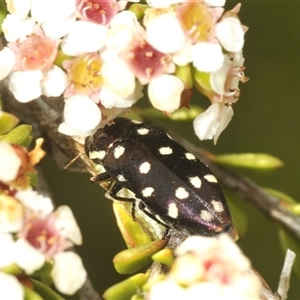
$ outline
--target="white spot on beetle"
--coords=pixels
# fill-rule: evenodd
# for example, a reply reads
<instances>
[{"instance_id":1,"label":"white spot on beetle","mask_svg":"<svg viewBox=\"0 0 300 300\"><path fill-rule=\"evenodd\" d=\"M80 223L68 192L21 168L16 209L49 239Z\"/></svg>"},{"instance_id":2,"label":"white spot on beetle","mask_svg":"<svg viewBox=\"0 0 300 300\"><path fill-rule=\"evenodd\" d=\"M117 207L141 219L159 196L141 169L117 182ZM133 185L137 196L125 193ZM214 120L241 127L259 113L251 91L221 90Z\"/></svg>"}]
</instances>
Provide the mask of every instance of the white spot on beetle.
<instances>
[{"instance_id":1,"label":"white spot on beetle","mask_svg":"<svg viewBox=\"0 0 300 300\"><path fill-rule=\"evenodd\" d=\"M200 188L201 186L201 179L197 176L193 177L190 177L189 179L192 185L196 188Z\"/></svg>"},{"instance_id":2,"label":"white spot on beetle","mask_svg":"<svg viewBox=\"0 0 300 300\"><path fill-rule=\"evenodd\" d=\"M191 154L193 153L186 152L188 153L185 153L186 158L189 160L195 160L196 159L195 155Z\"/></svg>"},{"instance_id":3,"label":"white spot on beetle","mask_svg":"<svg viewBox=\"0 0 300 300\"><path fill-rule=\"evenodd\" d=\"M216 212L222 212L224 210L223 205L220 201L213 200L212 202L211 200L211 203L213 207Z\"/></svg>"},{"instance_id":4,"label":"white spot on beetle","mask_svg":"<svg viewBox=\"0 0 300 300\"><path fill-rule=\"evenodd\" d=\"M122 146L117 146L114 150L114 157L117 159L123 155L125 151L125 148Z\"/></svg>"},{"instance_id":5,"label":"white spot on beetle","mask_svg":"<svg viewBox=\"0 0 300 300\"><path fill-rule=\"evenodd\" d=\"M211 174L208 174L203 177L209 182L212 182L217 183L218 182L215 176Z\"/></svg>"},{"instance_id":6,"label":"white spot on beetle","mask_svg":"<svg viewBox=\"0 0 300 300\"><path fill-rule=\"evenodd\" d=\"M148 134L150 130L146 128L139 128L137 131L139 135L147 135Z\"/></svg>"},{"instance_id":7,"label":"white spot on beetle","mask_svg":"<svg viewBox=\"0 0 300 300\"><path fill-rule=\"evenodd\" d=\"M173 153L173 152L172 148L168 147L161 147L159 150L160 154L164 155L168 155Z\"/></svg>"},{"instance_id":8,"label":"white spot on beetle","mask_svg":"<svg viewBox=\"0 0 300 300\"><path fill-rule=\"evenodd\" d=\"M121 182L123 182L127 181L123 175L119 174L118 176L117 174L117 180Z\"/></svg>"},{"instance_id":9,"label":"white spot on beetle","mask_svg":"<svg viewBox=\"0 0 300 300\"><path fill-rule=\"evenodd\" d=\"M178 209L176 204L174 203L170 203L168 206L168 215L173 218L176 219L178 216Z\"/></svg>"},{"instance_id":10,"label":"white spot on beetle","mask_svg":"<svg viewBox=\"0 0 300 300\"><path fill-rule=\"evenodd\" d=\"M184 199L188 198L189 194L186 190L186 189L182 187L178 187L180 188L177 188L175 192L175 196L179 199Z\"/></svg>"},{"instance_id":11,"label":"white spot on beetle","mask_svg":"<svg viewBox=\"0 0 300 300\"><path fill-rule=\"evenodd\" d=\"M213 215L209 212L206 210L201 210L200 216L202 220L203 219L205 221L211 221L213 219Z\"/></svg>"},{"instance_id":12,"label":"white spot on beetle","mask_svg":"<svg viewBox=\"0 0 300 300\"><path fill-rule=\"evenodd\" d=\"M139 168L140 172L140 173L145 174L147 174L149 171L151 167L150 163L146 162L145 162L141 164Z\"/></svg>"},{"instance_id":13,"label":"white spot on beetle","mask_svg":"<svg viewBox=\"0 0 300 300\"><path fill-rule=\"evenodd\" d=\"M105 150L101 150L99 151L93 151L89 153L90 160L91 159L98 159L102 160L105 156L106 155L106 151Z\"/></svg>"},{"instance_id":14,"label":"white spot on beetle","mask_svg":"<svg viewBox=\"0 0 300 300\"><path fill-rule=\"evenodd\" d=\"M153 187L147 187L143 189L142 192L143 197L151 197L152 193L153 195L154 189Z\"/></svg>"}]
</instances>

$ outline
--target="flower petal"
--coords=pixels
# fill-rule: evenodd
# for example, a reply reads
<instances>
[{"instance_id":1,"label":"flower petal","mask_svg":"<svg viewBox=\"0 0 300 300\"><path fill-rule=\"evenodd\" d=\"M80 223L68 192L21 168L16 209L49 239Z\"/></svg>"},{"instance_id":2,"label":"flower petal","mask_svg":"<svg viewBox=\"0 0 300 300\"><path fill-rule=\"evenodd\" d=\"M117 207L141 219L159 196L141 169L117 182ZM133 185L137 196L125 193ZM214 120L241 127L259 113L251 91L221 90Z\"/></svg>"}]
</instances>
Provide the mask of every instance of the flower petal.
<instances>
[{"instance_id":1,"label":"flower petal","mask_svg":"<svg viewBox=\"0 0 300 300\"><path fill-rule=\"evenodd\" d=\"M107 27L102 25L86 21L79 20L74 23L69 32L65 37L61 45L63 52L68 55L75 56L81 55L88 52L94 52L100 50L104 45L106 37L107 31Z\"/></svg>"},{"instance_id":2,"label":"flower petal","mask_svg":"<svg viewBox=\"0 0 300 300\"><path fill-rule=\"evenodd\" d=\"M82 286L86 279L87 274L84 268L80 257L76 253L70 252L63 252L54 256L54 265L52 274L54 283L58 290L63 293L69 295L73 294Z\"/></svg>"},{"instance_id":3,"label":"flower petal","mask_svg":"<svg viewBox=\"0 0 300 300\"><path fill-rule=\"evenodd\" d=\"M38 251L25 240L23 239L19 239L16 241L15 252L16 262L18 266L20 266L27 274L31 274L42 267L45 261L45 258L43 254Z\"/></svg>"},{"instance_id":4,"label":"flower petal","mask_svg":"<svg viewBox=\"0 0 300 300\"><path fill-rule=\"evenodd\" d=\"M1 65L0 72L0 80L2 80L9 75L9 74L12 70L16 62L16 60L15 55L13 51L7 47L4 47L0 52L0 67Z\"/></svg>"},{"instance_id":5,"label":"flower petal","mask_svg":"<svg viewBox=\"0 0 300 300\"><path fill-rule=\"evenodd\" d=\"M66 73L60 68L54 65L47 71L44 74L42 81L41 80L42 93L48 97L57 97L61 95L64 91L68 85L68 81Z\"/></svg>"},{"instance_id":6,"label":"flower petal","mask_svg":"<svg viewBox=\"0 0 300 300\"><path fill-rule=\"evenodd\" d=\"M0 251L0 268L2 268L11 264L15 262L15 258L14 256L15 252L14 251L15 243L13 239L11 234L1 233L0 234L0 246L1 244ZM0 290L1 291L1 287ZM1 296L0 298L1 300Z\"/></svg>"},{"instance_id":7,"label":"flower petal","mask_svg":"<svg viewBox=\"0 0 300 300\"><path fill-rule=\"evenodd\" d=\"M12 73L9 79L9 89L13 94L16 99L20 102L24 103L28 102L37 98L42 94L40 82L41 82L43 76L43 72L39 70L33 71L19 71Z\"/></svg>"},{"instance_id":8,"label":"flower petal","mask_svg":"<svg viewBox=\"0 0 300 300\"><path fill-rule=\"evenodd\" d=\"M157 109L169 113L171 113L180 107L181 99L181 94L184 89L184 84L177 76L166 74L153 78L150 82L148 86L148 93L151 104Z\"/></svg>"},{"instance_id":9,"label":"flower petal","mask_svg":"<svg viewBox=\"0 0 300 300\"><path fill-rule=\"evenodd\" d=\"M18 280L14 276L1 272L0 273L0 299L4 299L23 300L24 298L24 290L22 286Z\"/></svg>"}]
</instances>

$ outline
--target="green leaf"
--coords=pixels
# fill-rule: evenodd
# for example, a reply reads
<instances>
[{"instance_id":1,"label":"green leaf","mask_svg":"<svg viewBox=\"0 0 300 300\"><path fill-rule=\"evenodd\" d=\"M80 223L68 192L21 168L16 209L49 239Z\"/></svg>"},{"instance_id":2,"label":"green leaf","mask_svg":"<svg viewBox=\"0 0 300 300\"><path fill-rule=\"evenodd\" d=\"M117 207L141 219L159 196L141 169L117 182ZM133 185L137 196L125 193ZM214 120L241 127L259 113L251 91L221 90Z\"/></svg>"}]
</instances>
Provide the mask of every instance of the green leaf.
<instances>
[{"instance_id":1,"label":"green leaf","mask_svg":"<svg viewBox=\"0 0 300 300\"><path fill-rule=\"evenodd\" d=\"M280 228L279 231L279 236L284 252L288 249L289 249L295 252L296 254L296 259L293 268L293 270L300 281L300 243L299 239L298 239L290 233L282 228Z\"/></svg>"},{"instance_id":2,"label":"green leaf","mask_svg":"<svg viewBox=\"0 0 300 300\"><path fill-rule=\"evenodd\" d=\"M14 128L19 122L19 119L15 116L6 112L1 112L0 119L0 135L2 135L8 132Z\"/></svg>"},{"instance_id":3,"label":"green leaf","mask_svg":"<svg viewBox=\"0 0 300 300\"><path fill-rule=\"evenodd\" d=\"M32 138L30 135L30 134L32 130L32 126L28 125L20 125L18 126L12 130L7 134L1 137L0 136L0 140L3 140L8 142L12 144L17 144L26 147L29 145L32 140Z\"/></svg>"},{"instance_id":4,"label":"green leaf","mask_svg":"<svg viewBox=\"0 0 300 300\"><path fill-rule=\"evenodd\" d=\"M114 213L117 220L117 224L128 248L139 246L151 242L150 236L145 233L139 223L133 220L131 213L126 208L126 204L120 201L113 201L113 207Z\"/></svg>"},{"instance_id":5,"label":"green leaf","mask_svg":"<svg viewBox=\"0 0 300 300\"><path fill-rule=\"evenodd\" d=\"M125 250L119 253L114 257L113 262L116 269L120 274L130 274L135 272L139 270L143 267L148 264L152 261L151 256L157 252L165 246L167 241L165 240L158 240L143 245Z\"/></svg>"},{"instance_id":6,"label":"green leaf","mask_svg":"<svg viewBox=\"0 0 300 300\"><path fill-rule=\"evenodd\" d=\"M165 265L171 267L174 261L173 251L172 250L168 248L165 248L161 250L153 255L152 258L155 261Z\"/></svg>"},{"instance_id":7,"label":"green leaf","mask_svg":"<svg viewBox=\"0 0 300 300\"><path fill-rule=\"evenodd\" d=\"M29 178L29 182L30 186L37 186L38 182L38 178L37 173L35 173L31 172L33 173L28 173L25 175Z\"/></svg>"},{"instance_id":8,"label":"green leaf","mask_svg":"<svg viewBox=\"0 0 300 300\"><path fill-rule=\"evenodd\" d=\"M275 197L277 198L288 206L293 205L295 205L300 204L297 201L288 195L280 191L270 188L268 188L264 187L263 190L270 195Z\"/></svg>"},{"instance_id":9,"label":"green leaf","mask_svg":"<svg viewBox=\"0 0 300 300\"><path fill-rule=\"evenodd\" d=\"M42 284L41 282L37 280L31 279L33 284L34 290L35 291L40 295L42 296L42 299L47 300L64 300L64 298L62 297L51 289L51 288L46 285ZM33 297L29 299L31 300L35 300L37 299Z\"/></svg>"},{"instance_id":10,"label":"green leaf","mask_svg":"<svg viewBox=\"0 0 300 300\"><path fill-rule=\"evenodd\" d=\"M37 293L33 290L25 286L23 286L24 290L24 300L43 300L43 298ZM50 300L50 298L48 299Z\"/></svg>"},{"instance_id":11,"label":"green leaf","mask_svg":"<svg viewBox=\"0 0 300 300\"><path fill-rule=\"evenodd\" d=\"M147 8L149 8L149 6L144 4L135 3L130 6L128 10L133 12L136 16L138 20L140 20L144 17L144 13Z\"/></svg>"},{"instance_id":12,"label":"green leaf","mask_svg":"<svg viewBox=\"0 0 300 300\"><path fill-rule=\"evenodd\" d=\"M103 298L107 300L130 300L133 295L145 284L148 278L147 275L141 273L133 276L121 282L114 285L106 290L103 295Z\"/></svg>"},{"instance_id":13,"label":"green leaf","mask_svg":"<svg viewBox=\"0 0 300 300\"><path fill-rule=\"evenodd\" d=\"M212 160L217 163L224 165L245 168L252 169L269 170L278 168L283 166L283 162L279 159L275 157L268 154L262 153L242 153L240 154L232 154L216 155L212 157Z\"/></svg>"},{"instance_id":14,"label":"green leaf","mask_svg":"<svg viewBox=\"0 0 300 300\"><path fill-rule=\"evenodd\" d=\"M192 75L191 66L192 65L188 64L184 66L176 66L175 76L176 76L181 79L184 84L185 89L191 89L193 86L193 79Z\"/></svg>"},{"instance_id":15,"label":"green leaf","mask_svg":"<svg viewBox=\"0 0 300 300\"><path fill-rule=\"evenodd\" d=\"M205 109L199 106L194 105L190 105L190 107L189 109L185 108L184 107L176 111L171 114L170 119L176 121L188 121L193 120L201 113L205 111Z\"/></svg>"}]
</instances>

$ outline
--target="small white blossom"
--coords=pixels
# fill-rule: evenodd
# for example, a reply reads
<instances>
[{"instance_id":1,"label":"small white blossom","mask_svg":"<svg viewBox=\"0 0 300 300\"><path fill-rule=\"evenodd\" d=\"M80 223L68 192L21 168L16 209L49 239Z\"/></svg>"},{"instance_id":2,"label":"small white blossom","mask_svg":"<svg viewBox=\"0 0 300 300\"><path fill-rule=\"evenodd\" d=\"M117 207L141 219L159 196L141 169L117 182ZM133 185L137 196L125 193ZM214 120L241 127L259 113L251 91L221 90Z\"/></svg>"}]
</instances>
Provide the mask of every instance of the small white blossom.
<instances>
[{"instance_id":1,"label":"small white blossom","mask_svg":"<svg viewBox=\"0 0 300 300\"><path fill-rule=\"evenodd\" d=\"M226 128L233 116L233 110L231 106L227 106L221 103L215 103L210 106L207 110L196 117L193 123L195 132L200 140L210 139L214 138L214 143L216 144L218 138L223 130Z\"/></svg>"},{"instance_id":2,"label":"small white blossom","mask_svg":"<svg viewBox=\"0 0 300 300\"><path fill-rule=\"evenodd\" d=\"M76 253L67 251L69 252L63 252L58 254L54 256L54 265L52 273L54 283L58 290L65 294L70 295L74 294L83 284L86 280L87 274L84 268L80 257Z\"/></svg>"},{"instance_id":3,"label":"small white blossom","mask_svg":"<svg viewBox=\"0 0 300 300\"><path fill-rule=\"evenodd\" d=\"M226 1L227 0L204 0L204 4L205 3L209 6L215 7L220 6L224 6Z\"/></svg>"},{"instance_id":4,"label":"small white blossom","mask_svg":"<svg viewBox=\"0 0 300 300\"><path fill-rule=\"evenodd\" d=\"M50 37L52 39L56 39L61 38L67 34L70 30L74 23L75 23L76 19L75 15L72 15L67 18L59 20L54 20L42 23L41 27L44 31L46 36Z\"/></svg>"},{"instance_id":5,"label":"small white blossom","mask_svg":"<svg viewBox=\"0 0 300 300\"><path fill-rule=\"evenodd\" d=\"M163 0L165 1L159 0L147 0L147 4L151 7L156 8L167 8L174 4L185 2L185 0Z\"/></svg>"},{"instance_id":6,"label":"small white blossom","mask_svg":"<svg viewBox=\"0 0 300 300\"><path fill-rule=\"evenodd\" d=\"M148 88L148 92L149 98L151 103L155 108L164 112L171 113L180 107L181 98L181 94L184 89L184 85L182 81L176 76L167 74L164 74L159 76L152 79L149 84Z\"/></svg>"},{"instance_id":7,"label":"small white blossom","mask_svg":"<svg viewBox=\"0 0 300 300\"><path fill-rule=\"evenodd\" d=\"M15 260L18 266L22 268L27 274L31 274L35 271L39 269L44 265L45 261L45 256L35 248L31 245L25 239L21 238L20 238L16 241L15 246Z\"/></svg>"},{"instance_id":8,"label":"small white blossom","mask_svg":"<svg viewBox=\"0 0 300 300\"><path fill-rule=\"evenodd\" d=\"M201 42L199 42L192 47L192 54L191 52L193 64L199 71L208 72L212 72L218 70L222 65L224 60L224 56L222 52L222 49L220 45L215 43Z\"/></svg>"},{"instance_id":9,"label":"small white blossom","mask_svg":"<svg viewBox=\"0 0 300 300\"><path fill-rule=\"evenodd\" d=\"M21 190L16 193L15 198L19 200L24 206L34 212L39 214L40 215L45 216L49 214L53 211L54 207L52 201L49 197L44 196L35 191L31 189L27 189L25 190Z\"/></svg>"},{"instance_id":10,"label":"small white blossom","mask_svg":"<svg viewBox=\"0 0 300 300\"><path fill-rule=\"evenodd\" d=\"M49 97L57 97L61 95L64 91L68 85L68 81L66 73L60 68L54 65L51 68L44 73L43 78L41 82L42 93L46 96Z\"/></svg>"},{"instance_id":11,"label":"small white blossom","mask_svg":"<svg viewBox=\"0 0 300 300\"><path fill-rule=\"evenodd\" d=\"M63 52L68 55L75 56L81 55L87 52L94 52L100 50L104 45L106 37L107 31L107 27L103 25L98 24L86 21L79 20L74 23L68 33L65 37L61 45Z\"/></svg>"},{"instance_id":12,"label":"small white blossom","mask_svg":"<svg viewBox=\"0 0 300 300\"><path fill-rule=\"evenodd\" d=\"M79 135L87 136L93 134L94 130L101 120L101 112L99 108L96 103L91 100L88 96L84 95L75 95L65 100L64 116L65 122L59 125L58 131L64 134L73 136L75 135Z\"/></svg>"},{"instance_id":13,"label":"small white blossom","mask_svg":"<svg viewBox=\"0 0 300 300\"><path fill-rule=\"evenodd\" d=\"M99 98L102 105L106 108L111 109L115 107L116 108L125 108L130 107L140 99L143 95L142 91L143 87L139 82L138 82L137 81L135 90L129 97L125 98L116 95L106 88L106 86L103 86L100 92Z\"/></svg>"},{"instance_id":14,"label":"small white blossom","mask_svg":"<svg viewBox=\"0 0 300 300\"><path fill-rule=\"evenodd\" d=\"M4 47L0 52L0 67L1 65L0 72L0 80L1 80L8 76L13 68L16 62L15 55L13 51L7 47Z\"/></svg>"},{"instance_id":15,"label":"small white blossom","mask_svg":"<svg viewBox=\"0 0 300 300\"><path fill-rule=\"evenodd\" d=\"M102 77L104 81L106 88L119 97L126 98L134 93L136 84L134 75L126 64L122 59L117 56L115 56L106 60L105 60L102 66L101 71Z\"/></svg>"},{"instance_id":16,"label":"small white blossom","mask_svg":"<svg viewBox=\"0 0 300 300\"><path fill-rule=\"evenodd\" d=\"M34 19L39 23L41 23L54 20L60 20L68 18L70 16L75 13L76 7L76 1L72 0L42 0L44 1L38 0L33 0L31 6L31 14Z\"/></svg>"},{"instance_id":17,"label":"small white blossom","mask_svg":"<svg viewBox=\"0 0 300 300\"><path fill-rule=\"evenodd\" d=\"M67 206L64 205L59 207L58 208L55 213L56 215L54 226L59 230L61 235L75 244L78 245L82 244L82 238L81 233L73 214L71 209Z\"/></svg>"},{"instance_id":18,"label":"small white blossom","mask_svg":"<svg viewBox=\"0 0 300 300\"><path fill-rule=\"evenodd\" d=\"M216 24L215 32L216 36L219 40L223 47L228 51L233 52L237 52L241 51L244 45L244 31L242 27L241 23L237 18L233 17L229 17L225 18L220 22Z\"/></svg>"},{"instance_id":19,"label":"small white blossom","mask_svg":"<svg viewBox=\"0 0 300 300\"><path fill-rule=\"evenodd\" d=\"M0 246L1 244L0 251L0 269L4 267L8 266L15 262L15 250L14 252L15 242L11 234L5 233L0 232ZM1 296L0 298L1 300Z\"/></svg>"},{"instance_id":20,"label":"small white blossom","mask_svg":"<svg viewBox=\"0 0 300 300\"><path fill-rule=\"evenodd\" d=\"M153 46L154 48L163 53L173 53L179 51L185 44L186 40L184 32L180 24L178 19L175 14L171 13L165 13L167 14L162 14L150 19L146 24L146 38L147 42Z\"/></svg>"},{"instance_id":21,"label":"small white blossom","mask_svg":"<svg viewBox=\"0 0 300 300\"><path fill-rule=\"evenodd\" d=\"M21 300L23 300L25 295L24 290L20 282L13 276L0 271L0 299Z\"/></svg>"},{"instance_id":22,"label":"small white blossom","mask_svg":"<svg viewBox=\"0 0 300 300\"><path fill-rule=\"evenodd\" d=\"M35 23L33 19L31 18L20 19L14 15L10 14L8 14L4 20L2 24L2 29L5 36L5 39L9 42L14 42L18 40L23 40L27 37L26 36L30 35L33 31Z\"/></svg>"},{"instance_id":23,"label":"small white blossom","mask_svg":"<svg viewBox=\"0 0 300 300\"><path fill-rule=\"evenodd\" d=\"M16 177L18 173L22 163L21 160L14 150L13 148L8 142L4 141L0 141L0 181L7 183L16 179Z\"/></svg>"},{"instance_id":24,"label":"small white blossom","mask_svg":"<svg viewBox=\"0 0 300 300\"><path fill-rule=\"evenodd\" d=\"M9 89L13 94L16 99L20 102L25 103L37 98L42 94L41 86L40 84L43 77L43 72L39 70L32 71L19 71L13 72L9 78Z\"/></svg>"},{"instance_id":25,"label":"small white blossom","mask_svg":"<svg viewBox=\"0 0 300 300\"><path fill-rule=\"evenodd\" d=\"M31 6L31 0L6 0L7 8L8 11L15 16L20 19L25 19L27 16L30 10Z\"/></svg>"}]
</instances>

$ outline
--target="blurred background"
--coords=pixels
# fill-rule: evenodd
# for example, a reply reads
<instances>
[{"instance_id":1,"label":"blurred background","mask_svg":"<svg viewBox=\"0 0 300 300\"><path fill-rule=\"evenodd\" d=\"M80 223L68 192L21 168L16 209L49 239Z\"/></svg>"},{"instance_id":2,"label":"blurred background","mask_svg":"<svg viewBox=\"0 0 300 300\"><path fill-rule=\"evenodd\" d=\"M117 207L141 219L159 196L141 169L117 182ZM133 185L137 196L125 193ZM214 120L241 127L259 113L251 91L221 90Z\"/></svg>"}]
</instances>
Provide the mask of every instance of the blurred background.
<instances>
[{"instance_id":1,"label":"blurred background","mask_svg":"<svg viewBox=\"0 0 300 300\"><path fill-rule=\"evenodd\" d=\"M169 123L178 134L190 133L189 139L200 147L206 148L214 153L265 152L283 159L284 167L271 173L242 172L263 187L270 187L285 192L299 201L300 197L300 52L300 1L249 1L242 1L242 8L239 15L242 23L250 27L245 37L244 55L246 68L245 72L250 81L240 85L242 97L234 107L234 116L229 126L221 135L216 146L210 141L201 142L195 137L191 123ZM82 256L86 268L95 288L101 293L111 285L126 278L117 274L111 261L114 255L126 247L117 228L112 210L112 202L104 197L102 190L89 182L89 174L76 174L58 169L49 156L42 164L56 203L71 206L83 234L83 245L76 250ZM250 259L253 265L267 281L273 290L276 290L284 258L284 254L280 245L276 225L267 220L257 209L241 200L235 199L243 208L248 220L248 228L246 234L237 242ZM295 276L292 278L289 299L300 300L300 282ZM209 103L205 98L199 95L193 103L208 107ZM232 9L238 2L227 1L226 9ZM140 105L148 105L147 100Z\"/></svg>"}]
</instances>

